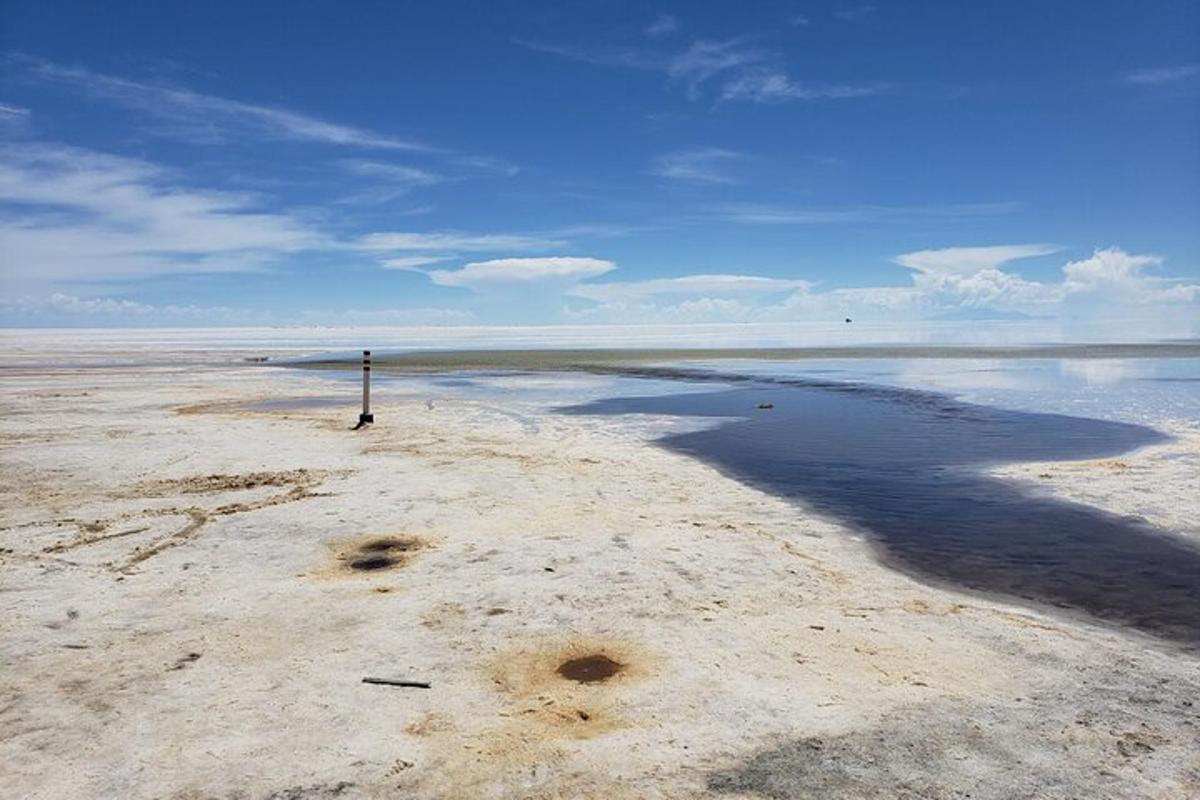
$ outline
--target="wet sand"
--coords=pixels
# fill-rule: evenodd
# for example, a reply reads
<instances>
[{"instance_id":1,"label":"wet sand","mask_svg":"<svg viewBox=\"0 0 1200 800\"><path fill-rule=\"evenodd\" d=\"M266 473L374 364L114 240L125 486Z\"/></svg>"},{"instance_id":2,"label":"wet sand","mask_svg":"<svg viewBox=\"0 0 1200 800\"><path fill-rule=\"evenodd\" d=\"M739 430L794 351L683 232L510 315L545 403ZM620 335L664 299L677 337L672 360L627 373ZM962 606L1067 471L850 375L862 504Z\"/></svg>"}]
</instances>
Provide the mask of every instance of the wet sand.
<instances>
[{"instance_id":1,"label":"wet sand","mask_svg":"<svg viewBox=\"0 0 1200 800\"><path fill-rule=\"evenodd\" d=\"M512 393L503 406L464 396L390 393L375 403L376 425L354 434L355 392L345 406L246 408L253 403L331 394L324 376L259 366L216 363L200 368L6 369L3 380L2 438L0 752L6 794L18 797L243 798L910 797L1183 797L1200 793L1200 658L1174 641L1092 619L930 585L883 566L871 542L831 514L747 485L694 458L650 444L648 439L689 429L686 419L552 414ZM1200 431L1181 426L1172 439L1112 458L1004 466L991 474L1031 492L1144 518L1178 540L1194 544ZM431 684L429 689L362 682L367 678Z\"/></svg>"}]
</instances>

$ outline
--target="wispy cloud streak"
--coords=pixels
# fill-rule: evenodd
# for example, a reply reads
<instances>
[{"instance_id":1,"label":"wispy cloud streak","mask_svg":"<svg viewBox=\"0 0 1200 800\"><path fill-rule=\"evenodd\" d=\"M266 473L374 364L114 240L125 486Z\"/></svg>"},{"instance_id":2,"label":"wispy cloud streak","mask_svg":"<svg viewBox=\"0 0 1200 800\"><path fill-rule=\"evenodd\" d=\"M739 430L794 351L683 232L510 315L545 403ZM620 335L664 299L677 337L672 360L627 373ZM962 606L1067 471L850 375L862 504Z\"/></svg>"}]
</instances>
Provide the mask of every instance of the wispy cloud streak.
<instances>
[{"instance_id":1,"label":"wispy cloud streak","mask_svg":"<svg viewBox=\"0 0 1200 800\"><path fill-rule=\"evenodd\" d=\"M652 174L671 179L691 183L706 184L732 184L738 181L729 171L729 167L746 158L743 154L720 148L697 148L665 154L656 160L651 170Z\"/></svg>"},{"instance_id":2,"label":"wispy cloud streak","mask_svg":"<svg viewBox=\"0 0 1200 800\"><path fill-rule=\"evenodd\" d=\"M435 149L425 144L330 121L287 109L265 105L258 105L181 88L136 81L30 58L22 58L30 76L37 80L70 86L90 94L171 122L189 134L202 139L227 136L232 132L249 130L271 138L304 141L365 148L430 152Z\"/></svg>"},{"instance_id":3,"label":"wispy cloud streak","mask_svg":"<svg viewBox=\"0 0 1200 800\"><path fill-rule=\"evenodd\" d=\"M815 225L872 222L903 222L915 219L952 219L994 216L1014 213L1022 209L1022 204L1011 200L991 203L966 203L935 206L892 206L870 205L839 207L792 207L755 204L732 204L714 208L714 214L720 218L739 223L761 225Z\"/></svg>"},{"instance_id":4,"label":"wispy cloud streak","mask_svg":"<svg viewBox=\"0 0 1200 800\"><path fill-rule=\"evenodd\" d=\"M1126 73L1122 78L1124 82L1137 85L1158 86L1183 82L1200 78L1200 64L1190 63L1175 66L1139 69Z\"/></svg>"},{"instance_id":5,"label":"wispy cloud streak","mask_svg":"<svg viewBox=\"0 0 1200 800\"><path fill-rule=\"evenodd\" d=\"M612 66L658 72L665 75L670 85L681 86L688 99L698 100L711 90L720 101L746 101L760 103L858 98L887 92L891 87L883 82L819 84L792 79L783 65L780 54L756 44L752 37L741 36L723 40L694 40L682 50L668 51L640 47L599 47L553 44L515 38L514 43L529 49L597 66Z\"/></svg>"}]
</instances>

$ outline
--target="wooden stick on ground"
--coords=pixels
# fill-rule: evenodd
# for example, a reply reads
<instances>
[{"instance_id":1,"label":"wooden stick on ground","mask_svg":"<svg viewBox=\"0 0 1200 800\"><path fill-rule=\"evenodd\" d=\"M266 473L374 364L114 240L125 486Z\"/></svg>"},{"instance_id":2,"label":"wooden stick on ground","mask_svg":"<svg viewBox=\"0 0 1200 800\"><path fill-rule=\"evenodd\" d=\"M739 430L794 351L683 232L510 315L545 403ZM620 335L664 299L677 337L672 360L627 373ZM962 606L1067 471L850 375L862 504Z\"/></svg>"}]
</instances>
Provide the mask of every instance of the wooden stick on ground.
<instances>
[{"instance_id":1,"label":"wooden stick on ground","mask_svg":"<svg viewBox=\"0 0 1200 800\"><path fill-rule=\"evenodd\" d=\"M430 689L431 685L429 682L396 680L382 678L368 677L364 677L361 682L370 684L394 686L406 688L415 688Z\"/></svg>"}]
</instances>

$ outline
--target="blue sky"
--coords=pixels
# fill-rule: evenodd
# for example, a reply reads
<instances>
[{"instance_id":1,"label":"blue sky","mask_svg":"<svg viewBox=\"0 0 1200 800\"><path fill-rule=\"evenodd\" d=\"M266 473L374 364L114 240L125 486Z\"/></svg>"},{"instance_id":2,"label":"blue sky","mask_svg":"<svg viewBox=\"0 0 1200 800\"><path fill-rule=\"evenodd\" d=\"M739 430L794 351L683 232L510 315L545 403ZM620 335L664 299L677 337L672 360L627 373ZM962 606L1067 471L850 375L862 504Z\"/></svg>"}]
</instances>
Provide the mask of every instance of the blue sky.
<instances>
[{"instance_id":1,"label":"blue sky","mask_svg":"<svg viewBox=\"0 0 1200 800\"><path fill-rule=\"evenodd\" d=\"M1200 334L1200 8L1196 2L779 2L106 3L5 0L0 6L0 269L0 322L7 325L478 324L831 321L844 317L904 326L937 319L1052 319L1155 324L1178 336Z\"/></svg>"}]
</instances>

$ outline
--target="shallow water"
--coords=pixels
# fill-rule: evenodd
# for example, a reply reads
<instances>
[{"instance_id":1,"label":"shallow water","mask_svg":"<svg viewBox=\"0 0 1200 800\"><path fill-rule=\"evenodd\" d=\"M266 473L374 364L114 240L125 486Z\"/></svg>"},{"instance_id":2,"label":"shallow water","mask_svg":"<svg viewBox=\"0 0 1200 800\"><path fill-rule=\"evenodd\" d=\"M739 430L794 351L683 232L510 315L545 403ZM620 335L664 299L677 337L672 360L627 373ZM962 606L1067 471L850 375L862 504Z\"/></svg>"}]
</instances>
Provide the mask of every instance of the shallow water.
<instances>
[{"instance_id":1,"label":"shallow water","mask_svg":"<svg viewBox=\"0 0 1200 800\"><path fill-rule=\"evenodd\" d=\"M1200 423L1200 358L1150 358L1005 358L929 359L921 358L849 359L837 358L799 361L717 360L688 364L726 374L840 383L863 383L940 392L974 403L1019 410L1046 411L1155 425L1167 420Z\"/></svg>"},{"instance_id":2,"label":"shallow water","mask_svg":"<svg viewBox=\"0 0 1200 800\"><path fill-rule=\"evenodd\" d=\"M864 532L892 566L934 582L1067 608L1193 646L1200 645L1200 552L1141 522L1077 504L1032 495L1010 483L985 474L984 468L1008 462L1109 457L1167 438L1150 428L1123 422L997 408L964 402L943 394L893 387L787 378L746 383L746 375L724 377L742 385L708 392L602 399L562 409L572 414L642 414L720 418L720 424L660 438L661 446L711 462L728 475L778 495L799 500Z\"/></svg>"},{"instance_id":3,"label":"shallow water","mask_svg":"<svg viewBox=\"0 0 1200 800\"><path fill-rule=\"evenodd\" d=\"M1119 517L1090 507L1033 495L1014 484L985 474L988 467L1003 463L1111 457L1167 438L1151 426L1167 421L1200 425L1200 358L1065 359L857 359L733 360L605 367L597 375L583 372L461 371L415 375L380 373L374 379L378 395L457 396L494 404L497 412L520 417L535 431L537 415L552 408L575 414L650 414L677 421L645 427L662 446L711 462L730 476L826 513L862 531L877 547L886 564L928 581L1066 608L1192 646L1200 646L1200 552L1138 520ZM359 373L351 370L323 373L339 383L358 383ZM347 392L348 408L358 395Z\"/></svg>"}]
</instances>

